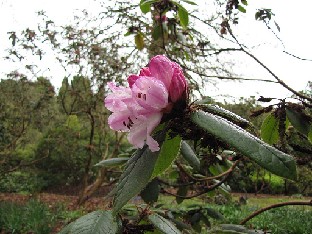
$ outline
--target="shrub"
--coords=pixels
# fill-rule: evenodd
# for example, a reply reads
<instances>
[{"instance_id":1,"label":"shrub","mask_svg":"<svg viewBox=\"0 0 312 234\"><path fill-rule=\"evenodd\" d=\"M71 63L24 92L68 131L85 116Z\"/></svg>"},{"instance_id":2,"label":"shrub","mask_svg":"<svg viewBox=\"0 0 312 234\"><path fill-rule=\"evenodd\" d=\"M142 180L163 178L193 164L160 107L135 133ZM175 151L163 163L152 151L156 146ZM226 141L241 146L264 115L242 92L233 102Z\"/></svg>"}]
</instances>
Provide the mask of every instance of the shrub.
<instances>
[{"instance_id":1,"label":"shrub","mask_svg":"<svg viewBox=\"0 0 312 234\"><path fill-rule=\"evenodd\" d=\"M16 171L11 173L10 173L0 179L0 192L19 193L30 193L39 192L45 185L44 181L40 178L38 177L36 172L32 171Z\"/></svg>"},{"instance_id":2,"label":"shrub","mask_svg":"<svg viewBox=\"0 0 312 234\"><path fill-rule=\"evenodd\" d=\"M56 220L56 216L51 213L46 205L35 200L30 200L27 204L23 205L9 202L0 202L0 229L1 233L26 233L43 234L47 234L51 233L52 228L54 225Z\"/></svg>"}]
</instances>

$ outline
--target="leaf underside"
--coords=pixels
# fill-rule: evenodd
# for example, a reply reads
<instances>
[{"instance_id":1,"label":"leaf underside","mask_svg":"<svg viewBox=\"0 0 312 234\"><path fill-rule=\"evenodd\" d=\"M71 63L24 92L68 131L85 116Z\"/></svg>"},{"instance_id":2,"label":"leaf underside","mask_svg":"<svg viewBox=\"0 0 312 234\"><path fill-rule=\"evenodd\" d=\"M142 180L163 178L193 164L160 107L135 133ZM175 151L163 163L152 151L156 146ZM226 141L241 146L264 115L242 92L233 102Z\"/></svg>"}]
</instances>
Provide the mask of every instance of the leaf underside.
<instances>
[{"instance_id":1,"label":"leaf underside","mask_svg":"<svg viewBox=\"0 0 312 234\"><path fill-rule=\"evenodd\" d=\"M177 234L181 234L181 233L172 222L157 214L153 214L149 216L148 217L149 221L159 230L163 233Z\"/></svg>"},{"instance_id":2,"label":"leaf underside","mask_svg":"<svg viewBox=\"0 0 312 234\"><path fill-rule=\"evenodd\" d=\"M114 234L118 233L121 229L122 224L118 217L114 217L111 211L95 211L93 212L88 214L78 219L64 228L59 234L110 234Z\"/></svg>"}]
</instances>

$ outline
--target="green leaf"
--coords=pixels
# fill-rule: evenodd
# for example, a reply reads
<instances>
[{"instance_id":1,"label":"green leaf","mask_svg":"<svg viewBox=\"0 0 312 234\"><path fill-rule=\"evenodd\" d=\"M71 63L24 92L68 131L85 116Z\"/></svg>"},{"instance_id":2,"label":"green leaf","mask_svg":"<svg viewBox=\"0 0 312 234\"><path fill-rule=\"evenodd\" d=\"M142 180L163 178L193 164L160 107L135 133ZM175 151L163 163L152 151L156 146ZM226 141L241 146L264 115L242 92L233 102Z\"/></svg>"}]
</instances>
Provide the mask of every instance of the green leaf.
<instances>
[{"instance_id":1,"label":"green leaf","mask_svg":"<svg viewBox=\"0 0 312 234\"><path fill-rule=\"evenodd\" d=\"M257 163L264 168L273 173L280 176L291 179L296 179L296 167L295 160L290 156L265 143L259 139L233 123L215 115L201 111L195 111L191 116L192 121L200 127L221 140L227 143L238 150L247 157L251 159Z\"/></svg>"},{"instance_id":2,"label":"green leaf","mask_svg":"<svg viewBox=\"0 0 312 234\"><path fill-rule=\"evenodd\" d=\"M194 152L193 150L189 145L189 144L184 141L182 141L181 146L181 153L183 157L195 170L200 171L200 161L197 156Z\"/></svg>"},{"instance_id":3,"label":"green leaf","mask_svg":"<svg viewBox=\"0 0 312 234\"><path fill-rule=\"evenodd\" d=\"M125 170L121 176L117 185L116 194L114 198L113 209L114 213L116 213L133 197L142 191L148 183L150 179L154 169L158 156L159 152L151 152L147 146L145 145L142 149L138 149L129 160L127 163Z\"/></svg>"},{"instance_id":4,"label":"green leaf","mask_svg":"<svg viewBox=\"0 0 312 234\"><path fill-rule=\"evenodd\" d=\"M139 33L135 35L135 44L138 50L142 50L144 47L144 38L142 34L143 33Z\"/></svg>"},{"instance_id":5,"label":"green leaf","mask_svg":"<svg viewBox=\"0 0 312 234\"><path fill-rule=\"evenodd\" d=\"M189 188L188 186L182 186L178 188L177 193L178 196L176 197L176 201L179 205L180 204L184 201L184 198L181 198L186 196ZM179 196L183 196L182 197L177 197Z\"/></svg>"},{"instance_id":6,"label":"green leaf","mask_svg":"<svg viewBox=\"0 0 312 234\"><path fill-rule=\"evenodd\" d=\"M124 37L129 36L133 33L129 31L123 35L126 36Z\"/></svg>"},{"instance_id":7,"label":"green leaf","mask_svg":"<svg viewBox=\"0 0 312 234\"><path fill-rule=\"evenodd\" d=\"M153 178L159 175L165 171L166 169L170 167L172 163L176 158L180 149L181 141L181 137L179 136L173 137L175 138L170 139L170 136L167 134L165 142L162 144L160 152L153 172L152 177Z\"/></svg>"},{"instance_id":8,"label":"green leaf","mask_svg":"<svg viewBox=\"0 0 312 234\"><path fill-rule=\"evenodd\" d=\"M312 126L311 129L308 135L308 139L312 144Z\"/></svg>"},{"instance_id":9,"label":"green leaf","mask_svg":"<svg viewBox=\"0 0 312 234\"><path fill-rule=\"evenodd\" d=\"M121 157L117 158L114 158L103 160L93 166L105 167L118 166L125 164L129 159L129 157Z\"/></svg>"},{"instance_id":10,"label":"green leaf","mask_svg":"<svg viewBox=\"0 0 312 234\"><path fill-rule=\"evenodd\" d=\"M217 115L218 115L236 124L237 125L244 127L246 127L250 125L249 121L236 114L217 105L211 104L202 104L199 106L201 110ZM208 100L211 100L209 97ZM205 100L200 101L201 102Z\"/></svg>"},{"instance_id":11,"label":"green leaf","mask_svg":"<svg viewBox=\"0 0 312 234\"><path fill-rule=\"evenodd\" d=\"M146 14L146 13L150 12L151 8L151 4L157 1L158 0L141 0L140 3L140 8L142 12L142 13Z\"/></svg>"},{"instance_id":12,"label":"green leaf","mask_svg":"<svg viewBox=\"0 0 312 234\"><path fill-rule=\"evenodd\" d=\"M239 5L238 6L238 10L243 13L246 13L246 10L243 6Z\"/></svg>"},{"instance_id":13,"label":"green leaf","mask_svg":"<svg viewBox=\"0 0 312 234\"><path fill-rule=\"evenodd\" d=\"M309 118L303 113L290 108L287 108L286 106L286 114L293 127L301 133L307 136L309 135L309 133L312 129L312 124Z\"/></svg>"},{"instance_id":14,"label":"green leaf","mask_svg":"<svg viewBox=\"0 0 312 234\"><path fill-rule=\"evenodd\" d=\"M279 130L278 132L279 124L279 120L275 117L273 113L271 113L266 117L261 126L261 139L265 141L267 143L271 145L275 144L278 142L279 138Z\"/></svg>"},{"instance_id":15,"label":"green leaf","mask_svg":"<svg viewBox=\"0 0 312 234\"><path fill-rule=\"evenodd\" d=\"M224 218L222 214L216 210L208 207L204 208L203 209L207 215L213 218L214 219L219 220L223 220Z\"/></svg>"},{"instance_id":16,"label":"green leaf","mask_svg":"<svg viewBox=\"0 0 312 234\"><path fill-rule=\"evenodd\" d=\"M158 25L154 27L152 33L152 37L154 40L158 40L162 34L162 30L160 25Z\"/></svg>"},{"instance_id":17,"label":"green leaf","mask_svg":"<svg viewBox=\"0 0 312 234\"><path fill-rule=\"evenodd\" d=\"M246 6L248 5L248 4L247 0L241 0L241 3Z\"/></svg>"},{"instance_id":18,"label":"green leaf","mask_svg":"<svg viewBox=\"0 0 312 234\"><path fill-rule=\"evenodd\" d=\"M119 218L114 216L113 215L111 211L95 211L93 212L88 214L78 219L64 228L59 234L115 234L120 232L122 224Z\"/></svg>"},{"instance_id":19,"label":"green leaf","mask_svg":"<svg viewBox=\"0 0 312 234\"><path fill-rule=\"evenodd\" d=\"M157 229L166 234L179 234L181 233L172 222L157 214L153 214L149 216L148 217L149 220Z\"/></svg>"},{"instance_id":20,"label":"green leaf","mask_svg":"<svg viewBox=\"0 0 312 234\"><path fill-rule=\"evenodd\" d=\"M148 184L140 194L145 203L149 204L153 204L153 203L157 202L159 195L160 187L157 179L155 179L148 183Z\"/></svg>"},{"instance_id":21,"label":"green leaf","mask_svg":"<svg viewBox=\"0 0 312 234\"><path fill-rule=\"evenodd\" d=\"M178 7L178 14L180 21L181 26L186 29L188 25L189 21L189 16L187 11L182 5L178 4L177 3Z\"/></svg>"}]
</instances>

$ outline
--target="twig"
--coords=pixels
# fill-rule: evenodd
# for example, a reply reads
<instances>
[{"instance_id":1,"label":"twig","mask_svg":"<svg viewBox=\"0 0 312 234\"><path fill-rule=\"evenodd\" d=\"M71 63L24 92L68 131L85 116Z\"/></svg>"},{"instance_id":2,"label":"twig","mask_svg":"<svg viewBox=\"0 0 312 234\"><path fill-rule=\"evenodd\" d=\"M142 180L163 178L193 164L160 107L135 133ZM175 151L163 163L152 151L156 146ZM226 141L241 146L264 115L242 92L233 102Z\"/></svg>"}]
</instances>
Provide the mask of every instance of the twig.
<instances>
[{"instance_id":1,"label":"twig","mask_svg":"<svg viewBox=\"0 0 312 234\"><path fill-rule=\"evenodd\" d=\"M301 58L301 57L295 55L288 52L284 50L283 52L297 59L305 61L312 61L312 59Z\"/></svg>"},{"instance_id":2,"label":"twig","mask_svg":"<svg viewBox=\"0 0 312 234\"><path fill-rule=\"evenodd\" d=\"M312 206L312 200L308 201L296 201L286 202L274 204L269 206L256 211L250 215L242 221L239 223L242 225L246 224L247 222L256 216L268 210L275 208L291 205L305 205Z\"/></svg>"},{"instance_id":3,"label":"twig","mask_svg":"<svg viewBox=\"0 0 312 234\"><path fill-rule=\"evenodd\" d=\"M278 82L280 84L285 88L287 89L299 97L303 99L305 99L311 102L312 102L312 98L309 97L298 92L290 87L274 73L263 63L256 57L251 53L246 50L245 48L238 40L234 35L230 27L228 26L227 28L229 33L240 47L242 52L243 52L252 58L261 66L271 74Z\"/></svg>"},{"instance_id":4,"label":"twig","mask_svg":"<svg viewBox=\"0 0 312 234\"><path fill-rule=\"evenodd\" d=\"M240 160L237 160L232 166L229 170L217 176L224 176L224 178L220 181L210 186L205 187L203 190L195 194L188 196L183 196L176 194L170 192L164 189L162 190L163 192L174 196L177 197L185 199L190 199L204 194L218 187L224 183L229 177L232 173L235 167L236 167ZM192 179L196 181L196 180L198 181L199 180L195 178L188 174L181 165L177 164L177 165L180 169L182 168L183 173L184 173ZM207 179L207 178L212 179L215 177L208 177L204 179L208 180Z\"/></svg>"}]
</instances>

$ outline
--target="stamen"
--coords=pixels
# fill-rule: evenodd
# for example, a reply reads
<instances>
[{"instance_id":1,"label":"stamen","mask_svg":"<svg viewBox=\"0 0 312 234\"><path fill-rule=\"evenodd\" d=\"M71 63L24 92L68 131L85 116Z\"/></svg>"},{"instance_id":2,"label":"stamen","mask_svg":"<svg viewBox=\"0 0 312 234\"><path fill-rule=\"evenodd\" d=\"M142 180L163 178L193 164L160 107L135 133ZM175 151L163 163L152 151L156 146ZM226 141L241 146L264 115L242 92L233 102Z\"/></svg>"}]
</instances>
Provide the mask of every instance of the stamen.
<instances>
[{"instance_id":1,"label":"stamen","mask_svg":"<svg viewBox=\"0 0 312 234\"><path fill-rule=\"evenodd\" d=\"M143 94L143 99L146 100L146 94Z\"/></svg>"},{"instance_id":2,"label":"stamen","mask_svg":"<svg viewBox=\"0 0 312 234\"><path fill-rule=\"evenodd\" d=\"M134 124L130 117L128 117L129 122L132 126Z\"/></svg>"},{"instance_id":3,"label":"stamen","mask_svg":"<svg viewBox=\"0 0 312 234\"><path fill-rule=\"evenodd\" d=\"M123 125L126 126L127 126L125 122L126 121L123 121Z\"/></svg>"},{"instance_id":4,"label":"stamen","mask_svg":"<svg viewBox=\"0 0 312 234\"><path fill-rule=\"evenodd\" d=\"M142 93L138 93L137 97L138 95L138 98L141 98Z\"/></svg>"}]
</instances>

